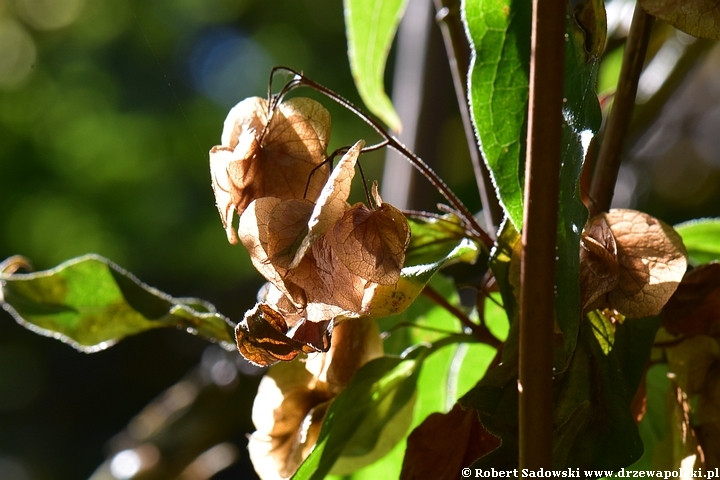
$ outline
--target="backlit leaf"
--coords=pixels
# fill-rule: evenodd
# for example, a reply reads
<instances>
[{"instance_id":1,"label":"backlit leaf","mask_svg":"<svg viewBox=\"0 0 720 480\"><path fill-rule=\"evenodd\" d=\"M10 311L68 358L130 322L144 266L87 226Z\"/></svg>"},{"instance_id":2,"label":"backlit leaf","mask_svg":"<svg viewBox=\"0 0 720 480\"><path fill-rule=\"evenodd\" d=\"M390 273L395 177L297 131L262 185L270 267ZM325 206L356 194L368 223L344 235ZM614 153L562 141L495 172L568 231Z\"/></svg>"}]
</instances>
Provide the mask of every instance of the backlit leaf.
<instances>
[{"instance_id":1,"label":"backlit leaf","mask_svg":"<svg viewBox=\"0 0 720 480\"><path fill-rule=\"evenodd\" d=\"M142 283L130 273L99 255L87 255L66 262L51 270L27 274L0 274L2 307L22 325L40 334L56 338L82 351L89 353L105 349L126 337L151 329L163 327L180 327L228 347L233 343L233 324L225 317L215 312L212 306L199 300L174 298Z\"/></svg>"},{"instance_id":2,"label":"backlit leaf","mask_svg":"<svg viewBox=\"0 0 720 480\"><path fill-rule=\"evenodd\" d=\"M616 239L620 269L620 279L617 287L607 295L611 305L627 317L634 318L657 315L676 289L685 273L687 265L685 248L679 235L667 224L644 213L632 210L616 209L604 215Z\"/></svg>"},{"instance_id":3,"label":"backlit leaf","mask_svg":"<svg viewBox=\"0 0 720 480\"><path fill-rule=\"evenodd\" d=\"M328 181L321 192L308 223L308 233L301 246L299 256L303 253L316 238L330 229L334 224L340 220L349 206L347 202L350 192L351 184L355 171L355 165L365 143L362 139L345 153L332 172ZM294 265L300 262L296 259Z\"/></svg>"},{"instance_id":4,"label":"backlit leaf","mask_svg":"<svg viewBox=\"0 0 720 480\"><path fill-rule=\"evenodd\" d=\"M601 310L593 310L587 313L587 317L591 324L593 333L599 344L604 354L609 354L613 347L615 342L615 334L617 326L624 321L624 316L613 310L608 308Z\"/></svg>"},{"instance_id":5,"label":"backlit leaf","mask_svg":"<svg viewBox=\"0 0 720 480\"><path fill-rule=\"evenodd\" d=\"M422 351L417 351L419 358L382 357L368 363L359 370L346 389L334 400L327 413L315 449L292 478L296 480L322 479L329 473L348 445L352 444L355 436L360 432L364 436L377 439L387 424L395 420L399 414L404 421L404 429L395 424L396 441L403 437L412 417L406 410L408 404L415 401L415 387L423 357Z\"/></svg>"},{"instance_id":6,"label":"backlit leaf","mask_svg":"<svg viewBox=\"0 0 720 480\"><path fill-rule=\"evenodd\" d=\"M278 218L276 222L271 221L268 227L270 236L269 241L271 249L268 253L272 260L273 264L290 269L297 267L305 254L315 240L338 222L349 207L347 200L349 196L356 161L365 143L361 139L344 155L333 170L327 182L323 188L315 204L302 199L310 206L299 207L295 215L288 215L281 210L279 205L272 211L272 218ZM286 237L287 239L283 244L282 254L274 253L272 248L273 238ZM296 227L286 225L288 216L295 219Z\"/></svg>"},{"instance_id":7,"label":"backlit leaf","mask_svg":"<svg viewBox=\"0 0 720 480\"><path fill-rule=\"evenodd\" d=\"M472 48L472 56L469 75L469 98L471 114L483 155L491 173L498 197L506 213L518 230L522 230L523 202L523 176L525 128L527 112L530 44L530 3L504 0L495 2L463 1L463 18Z\"/></svg>"},{"instance_id":8,"label":"backlit leaf","mask_svg":"<svg viewBox=\"0 0 720 480\"><path fill-rule=\"evenodd\" d=\"M716 218L708 218L706 219L693 220L675 226L675 229L682 239L687 249L690 260L695 265L706 263L716 260L720 260L720 219Z\"/></svg>"},{"instance_id":9,"label":"backlit leaf","mask_svg":"<svg viewBox=\"0 0 720 480\"><path fill-rule=\"evenodd\" d=\"M379 117L393 130L397 132L401 129L401 123L384 88L384 73L388 52L408 0L344 0L344 9L348 46L348 54L352 74L361 97L368 108Z\"/></svg>"},{"instance_id":10,"label":"backlit leaf","mask_svg":"<svg viewBox=\"0 0 720 480\"><path fill-rule=\"evenodd\" d=\"M410 265L416 265L426 263L431 263L451 252L466 235L465 229L456 215L448 214L443 217L424 219L407 218L412 233L411 240L406 251L405 264Z\"/></svg>"}]
</instances>

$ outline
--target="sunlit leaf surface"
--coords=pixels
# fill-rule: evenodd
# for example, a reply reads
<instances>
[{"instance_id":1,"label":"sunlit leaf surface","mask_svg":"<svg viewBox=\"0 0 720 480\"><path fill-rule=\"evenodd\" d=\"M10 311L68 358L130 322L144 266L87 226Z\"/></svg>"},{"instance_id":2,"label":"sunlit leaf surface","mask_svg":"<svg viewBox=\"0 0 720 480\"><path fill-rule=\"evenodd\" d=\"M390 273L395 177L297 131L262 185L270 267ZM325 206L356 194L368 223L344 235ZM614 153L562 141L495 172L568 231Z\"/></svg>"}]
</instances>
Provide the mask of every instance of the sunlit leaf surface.
<instances>
[{"instance_id":1,"label":"sunlit leaf surface","mask_svg":"<svg viewBox=\"0 0 720 480\"><path fill-rule=\"evenodd\" d=\"M223 316L215 312L212 306L199 300L174 298L142 283L130 273L106 259L96 255L87 255L66 262L51 270L27 274L16 274L0 276L2 287L1 305L22 325L38 333L56 338L82 351L89 353L105 349L126 337L151 329L163 327L183 328L210 340L219 342L229 348L234 348L233 324Z\"/></svg>"},{"instance_id":2,"label":"sunlit leaf surface","mask_svg":"<svg viewBox=\"0 0 720 480\"><path fill-rule=\"evenodd\" d=\"M695 265L713 261L720 260L720 218L706 218L683 223L675 226L676 231L680 234L687 250L690 261Z\"/></svg>"},{"instance_id":3,"label":"sunlit leaf surface","mask_svg":"<svg viewBox=\"0 0 720 480\"><path fill-rule=\"evenodd\" d=\"M499 199L507 214L519 231L522 227L523 203L523 177L525 125L527 114L530 34L530 3L503 1L493 2L463 1L463 17L473 50L469 76L469 97L471 113L485 161L488 165Z\"/></svg>"},{"instance_id":4,"label":"sunlit leaf surface","mask_svg":"<svg viewBox=\"0 0 720 480\"><path fill-rule=\"evenodd\" d=\"M355 82L361 97L369 109L386 123L393 131L399 131L401 126L399 118L384 88L384 72L388 53L404 10L408 0L344 0L344 7L350 64Z\"/></svg>"}]
</instances>

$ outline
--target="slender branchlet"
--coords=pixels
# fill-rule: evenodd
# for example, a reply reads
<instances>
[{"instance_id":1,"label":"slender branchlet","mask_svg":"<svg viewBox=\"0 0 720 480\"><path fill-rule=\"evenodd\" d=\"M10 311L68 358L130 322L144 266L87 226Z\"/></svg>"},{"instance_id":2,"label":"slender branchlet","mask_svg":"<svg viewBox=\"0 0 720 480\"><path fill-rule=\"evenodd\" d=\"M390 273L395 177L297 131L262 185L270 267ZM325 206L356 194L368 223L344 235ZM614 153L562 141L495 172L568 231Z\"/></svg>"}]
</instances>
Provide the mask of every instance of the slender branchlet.
<instances>
[{"instance_id":1,"label":"slender branchlet","mask_svg":"<svg viewBox=\"0 0 720 480\"><path fill-rule=\"evenodd\" d=\"M397 138L387 132L378 122L371 118L349 101L327 88L309 79L299 72L287 67L280 66L272 68L269 92L272 88L272 78L276 73L281 71L290 73L295 76L286 83L279 93L271 96L269 104L276 103L291 90L300 86L305 86L315 90L339 104L353 113L371 127L383 138L383 142L364 148L363 152L374 150L383 146L387 146L397 151L402 155L429 180L432 185L439 191L456 211L464 223L469 235L480 241L487 251L494 244L493 240L479 224L473 215L456 195L432 169L421 159L400 142Z\"/></svg>"}]
</instances>

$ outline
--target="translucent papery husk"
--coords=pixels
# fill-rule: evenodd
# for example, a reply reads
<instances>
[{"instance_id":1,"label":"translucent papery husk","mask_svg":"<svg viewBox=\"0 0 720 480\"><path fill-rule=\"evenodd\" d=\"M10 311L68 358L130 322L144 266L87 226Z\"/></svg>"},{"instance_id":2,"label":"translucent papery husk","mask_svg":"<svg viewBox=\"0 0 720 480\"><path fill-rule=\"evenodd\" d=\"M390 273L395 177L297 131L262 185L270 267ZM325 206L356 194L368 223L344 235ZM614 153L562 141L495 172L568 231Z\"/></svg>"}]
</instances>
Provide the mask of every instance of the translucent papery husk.
<instances>
[{"instance_id":1,"label":"translucent papery husk","mask_svg":"<svg viewBox=\"0 0 720 480\"><path fill-rule=\"evenodd\" d=\"M307 321L318 322L338 317L351 318L363 315L369 312L374 293L380 283L366 279L366 276L378 277L367 263L364 268L371 270L370 274L359 275L350 270L343 258L348 257L347 252L340 252L329 243L327 234L320 235L295 268L289 269L276 265L268 253L271 249L269 240L271 236L266 218L271 218L273 212L284 203L274 198L263 198L253 202L241 217L240 236L243 243L250 253L252 262L261 274L299 310L303 310ZM389 262L379 262L378 267L387 279L389 269L397 269L392 275L396 278L394 284L382 285L389 295L400 279L400 266L397 262L403 258Z\"/></svg>"},{"instance_id":2,"label":"translucent papery husk","mask_svg":"<svg viewBox=\"0 0 720 480\"><path fill-rule=\"evenodd\" d=\"M330 116L326 109L316 101L305 98L294 98L279 104L274 111L269 111L267 101L258 97L251 97L241 102L231 110L225 122L221 145L213 147L210 152L212 183L218 209L230 243L237 243L238 238L232 225L233 215L236 210L239 216L254 199L265 197L274 197L282 199L306 199L310 201L317 199L329 176L329 166L324 165L330 132Z\"/></svg>"},{"instance_id":3,"label":"translucent papery husk","mask_svg":"<svg viewBox=\"0 0 720 480\"><path fill-rule=\"evenodd\" d=\"M659 314L682 280L687 268L687 252L679 235L667 224L645 213L627 209L614 209L590 219L583 233L580 260L581 273L580 278L584 309L614 309L628 318L639 318Z\"/></svg>"},{"instance_id":4,"label":"translucent papery husk","mask_svg":"<svg viewBox=\"0 0 720 480\"><path fill-rule=\"evenodd\" d=\"M305 362L298 360L273 366L262 380L253 406L252 417L257 430L250 437L248 447L250 457L259 476L264 480L274 480L290 478L315 445L325 413L333 398L345 388L359 368L369 361L383 355L382 343L376 324L370 319L363 318L342 322L335 328L333 345L327 353L311 354Z\"/></svg>"}]
</instances>

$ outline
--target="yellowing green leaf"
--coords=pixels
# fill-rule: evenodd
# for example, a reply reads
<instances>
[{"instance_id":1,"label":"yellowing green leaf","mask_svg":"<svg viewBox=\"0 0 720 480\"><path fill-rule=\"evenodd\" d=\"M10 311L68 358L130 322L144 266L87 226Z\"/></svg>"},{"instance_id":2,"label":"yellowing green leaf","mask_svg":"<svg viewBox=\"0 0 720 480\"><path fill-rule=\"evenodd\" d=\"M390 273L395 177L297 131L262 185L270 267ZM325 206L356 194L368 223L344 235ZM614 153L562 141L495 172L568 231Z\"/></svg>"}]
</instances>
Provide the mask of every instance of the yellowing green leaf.
<instances>
[{"instance_id":1,"label":"yellowing green leaf","mask_svg":"<svg viewBox=\"0 0 720 480\"><path fill-rule=\"evenodd\" d=\"M214 307L199 300L174 298L144 284L131 274L103 257L95 255L87 255L66 262L51 270L27 274L0 274L1 295L0 303L21 325L40 334L56 338L84 352L95 352L109 347L126 337L151 329L163 327L181 327L210 340L229 346L233 343L233 325L228 319L214 311Z\"/></svg>"}]
</instances>

